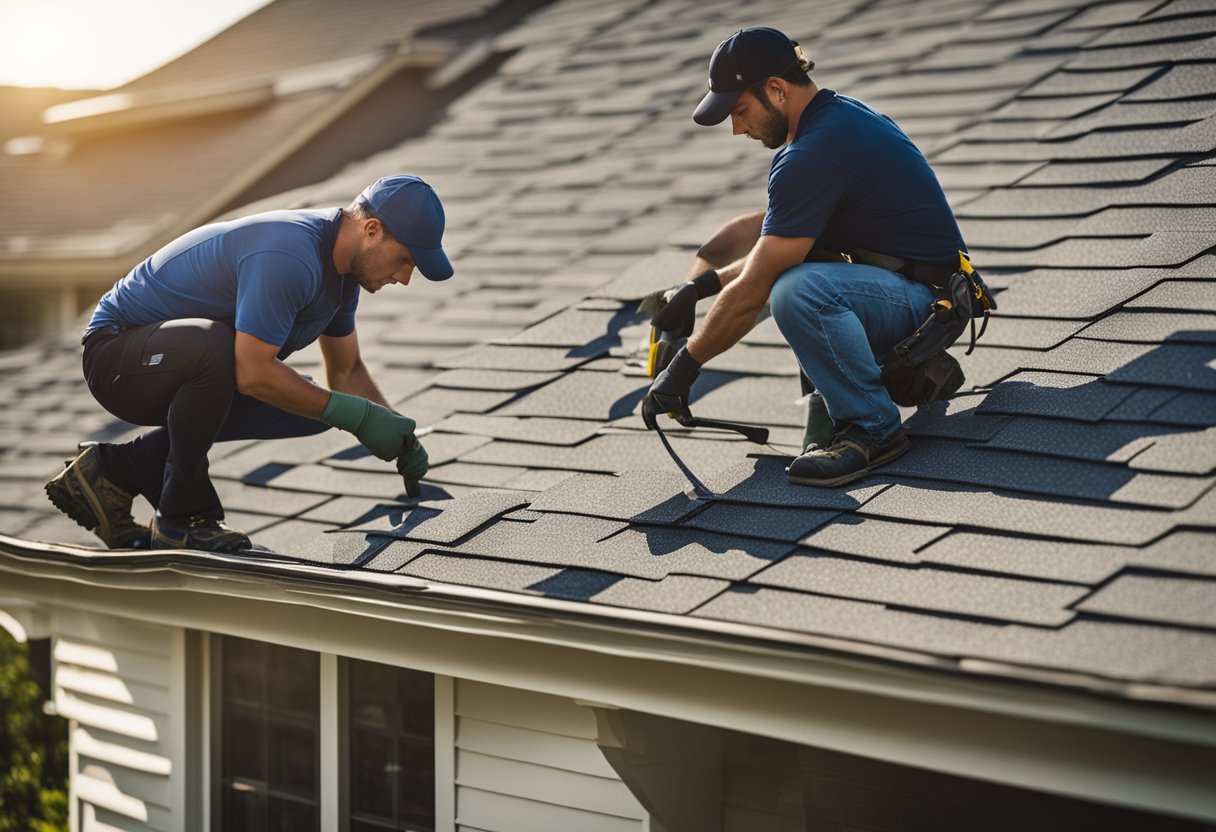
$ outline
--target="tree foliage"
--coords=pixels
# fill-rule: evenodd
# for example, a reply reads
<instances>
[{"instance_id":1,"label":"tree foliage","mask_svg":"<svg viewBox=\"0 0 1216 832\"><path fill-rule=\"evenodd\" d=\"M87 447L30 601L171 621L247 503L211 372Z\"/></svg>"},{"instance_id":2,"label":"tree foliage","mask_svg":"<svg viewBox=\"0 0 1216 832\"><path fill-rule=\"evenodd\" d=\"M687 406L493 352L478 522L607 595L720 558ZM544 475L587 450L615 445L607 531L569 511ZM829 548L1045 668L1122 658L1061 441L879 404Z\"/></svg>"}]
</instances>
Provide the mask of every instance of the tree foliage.
<instances>
[{"instance_id":1,"label":"tree foliage","mask_svg":"<svg viewBox=\"0 0 1216 832\"><path fill-rule=\"evenodd\" d=\"M66 790L68 759L66 720L42 713L43 693L31 674L26 645L17 643L5 630L0 629L0 832L62 832L68 828L68 800Z\"/></svg>"}]
</instances>

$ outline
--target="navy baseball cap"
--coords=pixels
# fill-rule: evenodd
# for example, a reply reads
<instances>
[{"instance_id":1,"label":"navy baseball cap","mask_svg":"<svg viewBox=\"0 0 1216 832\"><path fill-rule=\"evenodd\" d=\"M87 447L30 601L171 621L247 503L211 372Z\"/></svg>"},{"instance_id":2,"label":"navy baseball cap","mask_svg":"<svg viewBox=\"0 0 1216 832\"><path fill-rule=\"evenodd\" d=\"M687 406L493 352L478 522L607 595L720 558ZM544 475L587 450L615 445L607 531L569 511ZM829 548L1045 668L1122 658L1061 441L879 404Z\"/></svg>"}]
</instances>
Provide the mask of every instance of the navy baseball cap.
<instances>
[{"instance_id":1,"label":"navy baseball cap","mask_svg":"<svg viewBox=\"0 0 1216 832\"><path fill-rule=\"evenodd\" d=\"M700 125L709 126L718 124L727 118L742 92L752 85L779 74L800 60L797 44L782 32L768 27L749 27L741 30L722 41L715 50L710 60L709 71L709 91L695 110L693 120Z\"/></svg>"},{"instance_id":2,"label":"navy baseball cap","mask_svg":"<svg viewBox=\"0 0 1216 832\"><path fill-rule=\"evenodd\" d=\"M407 175L396 175L379 179L370 185L360 194L359 201L365 204L373 215L383 223L394 238L408 248L417 266L425 278L435 281L445 280L453 276L453 268L441 245L441 240L445 225L445 216L442 203L432 187L418 177Z\"/></svg>"}]
</instances>

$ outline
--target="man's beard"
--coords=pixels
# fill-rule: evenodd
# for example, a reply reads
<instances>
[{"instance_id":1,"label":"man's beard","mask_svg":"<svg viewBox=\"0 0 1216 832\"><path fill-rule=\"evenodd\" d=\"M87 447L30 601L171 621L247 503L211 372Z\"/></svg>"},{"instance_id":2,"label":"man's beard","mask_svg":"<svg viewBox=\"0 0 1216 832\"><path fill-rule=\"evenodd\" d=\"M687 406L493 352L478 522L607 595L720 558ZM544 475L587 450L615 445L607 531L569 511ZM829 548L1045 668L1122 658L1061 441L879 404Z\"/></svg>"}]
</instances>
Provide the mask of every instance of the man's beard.
<instances>
[{"instance_id":1,"label":"man's beard","mask_svg":"<svg viewBox=\"0 0 1216 832\"><path fill-rule=\"evenodd\" d=\"M378 289L379 285L373 283L369 271L369 258L365 252L356 252L352 258L350 273L363 288L369 291L374 291L373 286Z\"/></svg>"},{"instance_id":2,"label":"man's beard","mask_svg":"<svg viewBox=\"0 0 1216 832\"><path fill-rule=\"evenodd\" d=\"M766 148L775 150L785 144L788 137L788 124L786 118L770 105L765 111L763 119L758 129L759 134L757 137Z\"/></svg>"}]
</instances>

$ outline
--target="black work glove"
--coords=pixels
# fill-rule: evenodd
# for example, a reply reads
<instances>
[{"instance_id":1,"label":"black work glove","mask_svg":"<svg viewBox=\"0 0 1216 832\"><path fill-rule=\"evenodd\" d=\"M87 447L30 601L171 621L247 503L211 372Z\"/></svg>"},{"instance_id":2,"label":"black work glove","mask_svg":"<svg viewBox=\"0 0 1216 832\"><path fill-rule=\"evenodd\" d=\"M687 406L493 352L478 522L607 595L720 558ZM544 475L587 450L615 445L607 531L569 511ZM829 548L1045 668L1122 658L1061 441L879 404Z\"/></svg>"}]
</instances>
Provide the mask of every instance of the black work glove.
<instances>
[{"instance_id":1,"label":"black work glove","mask_svg":"<svg viewBox=\"0 0 1216 832\"><path fill-rule=\"evenodd\" d=\"M421 492L419 481L429 470L429 460L427 452L416 436L411 435L405 438L400 452L397 458L397 472L402 476L407 496L412 497L419 496Z\"/></svg>"},{"instance_id":2,"label":"black work glove","mask_svg":"<svg viewBox=\"0 0 1216 832\"><path fill-rule=\"evenodd\" d=\"M723 288L718 273L711 269L699 274L689 281L677 286L651 293L639 304L638 311L652 314L652 325L659 330L675 333L679 337L687 337L692 334L695 322L695 310L697 301L718 293Z\"/></svg>"},{"instance_id":3,"label":"black work glove","mask_svg":"<svg viewBox=\"0 0 1216 832\"><path fill-rule=\"evenodd\" d=\"M659 414L672 413L678 419L692 417L687 403L691 387L699 376L701 365L691 356L685 346L679 350L665 369L658 375L642 402L642 414L644 422L649 429L656 429L656 418Z\"/></svg>"}]
</instances>

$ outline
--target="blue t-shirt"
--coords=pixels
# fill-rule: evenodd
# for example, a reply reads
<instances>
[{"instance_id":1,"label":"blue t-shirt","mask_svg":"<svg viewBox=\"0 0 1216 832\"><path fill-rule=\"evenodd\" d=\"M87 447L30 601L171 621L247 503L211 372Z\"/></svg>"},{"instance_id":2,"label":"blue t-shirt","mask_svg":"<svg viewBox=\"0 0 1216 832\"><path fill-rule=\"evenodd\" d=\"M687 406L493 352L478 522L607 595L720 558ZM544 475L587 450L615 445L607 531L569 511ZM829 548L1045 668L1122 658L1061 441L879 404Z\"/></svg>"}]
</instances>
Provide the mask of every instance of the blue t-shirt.
<instances>
[{"instance_id":1,"label":"blue t-shirt","mask_svg":"<svg viewBox=\"0 0 1216 832\"><path fill-rule=\"evenodd\" d=\"M341 218L341 209L268 212L197 228L174 240L135 267L102 297L85 333L110 325L135 326L181 318L204 318L227 322L236 329L283 348L278 354L281 359L324 335L342 337L353 332L360 285L352 275L339 275L333 262L333 248Z\"/></svg>"},{"instance_id":2,"label":"blue t-shirt","mask_svg":"<svg viewBox=\"0 0 1216 832\"><path fill-rule=\"evenodd\" d=\"M932 169L913 143L892 120L858 101L822 88L803 111L794 140L777 152L771 167L768 185L768 207L762 230L763 235L816 238L817 245L849 254L856 248L892 255L910 262L931 263L954 260L965 245L950 207Z\"/></svg>"}]
</instances>

